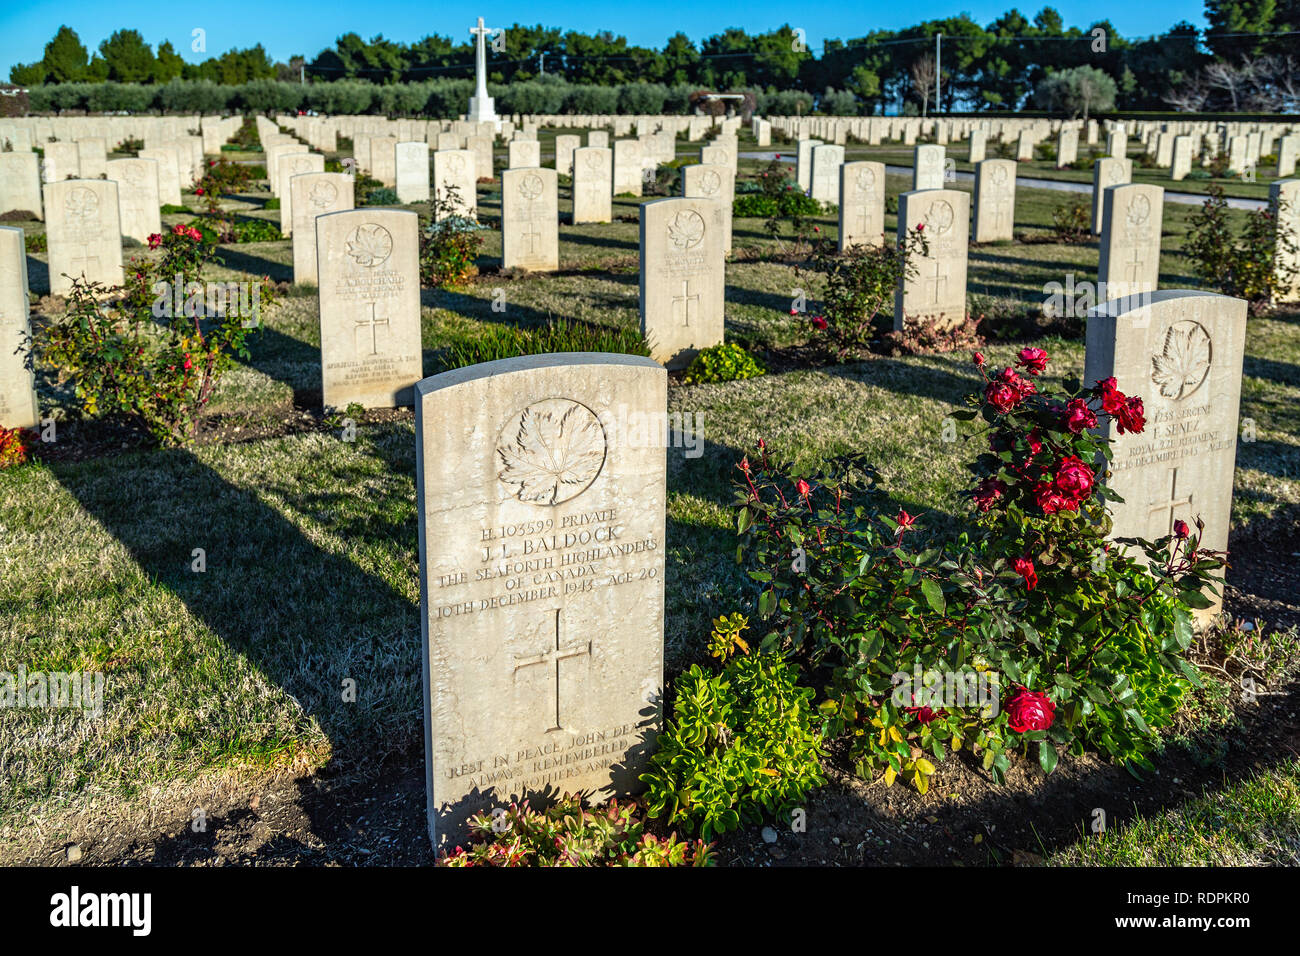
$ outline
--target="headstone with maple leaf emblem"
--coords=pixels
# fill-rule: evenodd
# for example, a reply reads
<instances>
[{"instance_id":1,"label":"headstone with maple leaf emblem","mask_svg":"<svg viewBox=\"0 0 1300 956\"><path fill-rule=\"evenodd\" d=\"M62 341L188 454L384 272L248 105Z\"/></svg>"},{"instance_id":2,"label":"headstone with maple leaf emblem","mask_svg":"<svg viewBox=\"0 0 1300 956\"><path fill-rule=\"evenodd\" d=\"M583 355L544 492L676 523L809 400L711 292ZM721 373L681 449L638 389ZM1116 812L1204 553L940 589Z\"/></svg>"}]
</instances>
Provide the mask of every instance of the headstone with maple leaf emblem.
<instances>
[{"instance_id":1,"label":"headstone with maple leaf emblem","mask_svg":"<svg viewBox=\"0 0 1300 956\"><path fill-rule=\"evenodd\" d=\"M723 214L723 247L725 253L730 253L732 245L732 211L734 195L734 177L732 167L728 164L707 164L702 163L684 166L681 171L683 196L714 200Z\"/></svg>"},{"instance_id":2,"label":"headstone with maple leaf emblem","mask_svg":"<svg viewBox=\"0 0 1300 956\"><path fill-rule=\"evenodd\" d=\"M355 402L365 407L392 407L412 404L414 384L422 377L418 245L418 213L385 207L327 213L315 219L320 306L323 406L342 409Z\"/></svg>"},{"instance_id":3,"label":"headstone with maple leaf emblem","mask_svg":"<svg viewBox=\"0 0 1300 956\"><path fill-rule=\"evenodd\" d=\"M292 178L297 175L324 172L324 156L318 153L297 152L281 155L277 163L278 170L277 180L280 185L280 228L283 236L292 237L295 219L292 201Z\"/></svg>"},{"instance_id":4,"label":"headstone with maple leaf emblem","mask_svg":"<svg viewBox=\"0 0 1300 956\"><path fill-rule=\"evenodd\" d=\"M119 287L123 281L122 252L117 184L109 180L84 180L74 179L46 184L44 188L44 201L46 210L50 288L51 295L64 295L71 289L73 279L80 278Z\"/></svg>"},{"instance_id":5,"label":"headstone with maple leaf emblem","mask_svg":"<svg viewBox=\"0 0 1300 956\"><path fill-rule=\"evenodd\" d=\"M30 428L38 425L38 408L32 372L26 367L26 341L30 330L28 286L24 232L18 227L0 226L0 428Z\"/></svg>"},{"instance_id":6,"label":"headstone with maple leaf emblem","mask_svg":"<svg viewBox=\"0 0 1300 956\"><path fill-rule=\"evenodd\" d=\"M999 159L987 159L976 165L974 199L974 241L979 243L1009 240L1013 239L1015 215L1016 161Z\"/></svg>"},{"instance_id":7,"label":"headstone with maple leaf emblem","mask_svg":"<svg viewBox=\"0 0 1300 956\"><path fill-rule=\"evenodd\" d=\"M473 220L477 220L477 160L474 150L438 150L433 153L433 188L436 199L454 204L454 214ZM491 176L490 170L482 175ZM438 213L440 218L443 213L440 209Z\"/></svg>"},{"instance_id":8,"label":"headstone with maple leaf emblem","mask_svg":"<svg viewBox=\"0 0 1300 956\"><path fill-rule=\"evenodd\" d=\"M502 171L502 234L503 268L521 268L533 271L554 271L558 269L558 205L557 174L555 170L543 167L519 168Z\"/></svg>"},{"instance_id":9,"label":"headstone with maple leaf emblem","mask_svg":"<svg viewBox=\"0 0 1300 956\"><path fill-rule=\"evenodd\" d=\"M293 231L292 236L294 275L294 284L318 285L315 219L324 214L354 209L354 178L346 173L311 172L290 177L287 194L291 197L293 213Z\"/></svg>"},{"instance_id":10,"label":"headstone with maple leaf emblem","mask_svg":"<svg viewBox=\"0 0 1300 956\"><path fill-rule=\"evenodd\" d=\"M416 385L417 497L420 526L420 563L429 829L436 848L462 841L466 816L524 798L539 801L566 792L588 794L594 801L635 793L661 723L666 483L665 425L667 373L649 358L593 352L509 358L443 373Z\"/></svg>"},{"instance_id":11,"label":"headstone with maple leaf emblem","mask_svg":"<svg viewBox=\"0 0 1300 956\"><path fill-rule=\"evenodd\" d=\"M515 138L508 145L508 158L509 168L539 167L541 165L540 158L540 143L534 139Z\"/></svg>"},{"instance_id":12,"label":"headstone with maple leaf emblem","mask_svg":"<svg viewBox=\"0 0 1300 956\"><path fill-rule=\"evenodd\" d=\"M1100 433L1115 441L1106 484L1125 500L1110 503L1113 520L1112 536L1156 539L1172 532L1175 520L1185 521L1194 533L1198 518L1205 523L1201 546L1219 551L1227 549L1232 497L1247 311L1244 300L1199 291L1167 290L1105 302L1088 312L1084 385L1113 377L1121 393L1142 398L1146 423L1141 433L1119 434L1112 418L1104 418ZM1219 600L1197 616L1204 621L1218 612Z\"/></svg>"},{"instance_id":13,"label":"headstone with maple leaf emblem","mask_svg":"<svg viewBox=\"0 0 1300 956\"><path fill-rule=\"evenodd\" d=\"M162 231L158 177L158 161L134 157L111 160L106 163L106 178L115 182L118 188L120 226L123 237L129 237L143 243L147 242L149 236Z\"/></svg>"},{"instance_id":14,"label":"headstone with maple leaf emblem","mask_svg":"<svg viewBox=\"0 0 1300 956\"><path fill-rule=\"evenodd\" d=\"M1159 280L1164 189L1150 184L1125 184L1106 188L1103 193L1102 232L1100 243L1098 275L1098 299L1108 300L1155 292Z\"/></svg>"},{"instance_id":15,"label":"headstone with maple leaf emblem","mask_svg":"<svg viewBox=\"0 0 1300 956\"><path fill-rule=\"evenodd\" d=\"M898 240L902 242L906 234L920 226L928 248L928 255L921 255L919 249L910 257L915 266L913 273L903 278L895 294L895 330L902 331L906 323L921 320L932 320L940 330L958 326L965 320L970 204L970 194L956 190L931 189L902 193L898 199Z\"/></svg>"},{"instance_id":16,"label":"headstone with maple leaf emblem","mask_svg":"<svg viewBox=\"0 0 1300 956\"><path fill-rule=\"evenodd\" d=\"M610 222L612 213L613 153L607 147L585 147L575 150L573 160L573 223Z\"/></svg>"},{"instance_id":17,"label":"headstone with maple leaf emblem","mask_svg":"<svg viewBox=\"0 0 1300 956\"><path fill-rule=\"evenodd\" d=\"M884 229L886 172L884 163L868 161L857 161L843 164L840 168L840 193L838 242L841 253L855 245L880 246L884 243Z\"/></svg>"},{"instance_id":18,"label":"headstone with maple leaf emblem","mask_svg":"<svg viewBox=\"0 0 1300 956\"><path fill-rule=\"evenodd\" d=\"M643 203L640 208L640 306L641 330L651 350L651 357L670 368L686 367L699 350L724 342L725 273L723 212L716 201L696 198L669 198Z\"/></svg>"}]
</instances>

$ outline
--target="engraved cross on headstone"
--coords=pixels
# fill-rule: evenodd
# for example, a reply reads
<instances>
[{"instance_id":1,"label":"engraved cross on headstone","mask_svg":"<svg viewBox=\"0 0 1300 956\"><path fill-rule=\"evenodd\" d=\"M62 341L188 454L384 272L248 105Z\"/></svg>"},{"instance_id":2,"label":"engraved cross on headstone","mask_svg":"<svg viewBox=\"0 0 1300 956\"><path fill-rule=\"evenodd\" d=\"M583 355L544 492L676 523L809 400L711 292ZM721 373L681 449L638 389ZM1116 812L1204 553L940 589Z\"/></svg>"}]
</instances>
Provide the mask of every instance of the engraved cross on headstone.
<instances>
[{"instance_id":1,"label":"engraved cross on headstone","mask_svg":"<svg viewBox=\"0 0 1300 956\"><path fill-rule=\"evenodd\" d=\"M932 305L940 303L940 286L942 285L944 292L946 292L949 275L946 262L941 260L935 260L935 275L926 279L927 283L932 287L933 293Z\"/></svg>"},{"instance_id":2,"label":"engraved cross on headstone","mask_svg":"<svg viewBox=\"0 0 1300 956\"><path fill-rule=\"evenodd\" d=\"M521 238L525 240L527 245L527 255L533 255L537 253L537 244L541 237L540 231L535 223L529 222L525 224L526 228L521 234Z\"/></svg>"},{"instance_id":3,"label":"engraved cross on headstone","mask_svg":"<svg viewBox=\"0 0 1300 956\"><path fill-rule=\"evenodd\" d=\"M91 274L98 274L100 265L100 257L89 255L89 250L88 246L83 246L81 250L81 255L72 258L71 263L74 274L86 275L88 265L91 265Z\"/></svg>"},{"instance_id":4,"label":"engraved cross on headstone","mask_svg":"<svg viewBox=\"0 0 1300 956\"><path fill-rule=\"evenodd\" d=\"M554 682L553 707L547 710L554 713L554 725L547 729L547 733L563 730L560 705L560 665L563 660L581 656L591 656L592 644L589 640L584 644L566 648L561 646L561 609L554 610L554 648L549 647L541 654L528 657L516 657L514 670L516 675L520 669L538 665L552 665L554 670Z\"/></svg>"},{"instance_id":5,"label":"engraved cross on headstone","mask_svg":"<svg viewBox=\"0 0 1300 956\"><path fill-rule=\"evenodd\" d=\"M692 295L689 294L689 280L682 280L682 291L681 295L673 297L673 303L675 308L680 302L682 305L682 312L684 324L689 327L689 320L691 312L691 305L695 304L697 311L699 302L701 297L699 293Z\"/></svg>"},{"instance_id":6,"label":"engraved cross on headstone","mask_svg":"<svg viewBox=\"0 0 1300 956\"><path fill-rule=\"evenodd\" d=\"M371 355L378 355L377 342L377 328L381 325L388 327L390 323L389 317L378 317L376 311L377 304L374 300L369 303L370 309L370 315L355 321L355 328L359 330L365 328L369 328L372 334L372 350Z\"/></svg>"},{"instance_id":7,"label":"engraved cross on headstone","mask_svg":"<svg viewBox=\"0 0 1300 956\"><path fill-rule=\"evenodd\" d=\"M1145 257L1143 249L1139 246L1135 245L1132 250L1132 260L1126 264L1129 275L1129 279L1130 283L1136 284L1140 273L1144 267L1144 261Z\"/></svg>"},{"instance_id":8,"label":"engraved cross on headstone","mask_svg":"<svg viewBox=\"0 0 1300 956\"><path fill-rule=\"evenodd\" d=\"M1153 502L1149 505L1148 518L1160 512L1168 510L1168 527L1162 534L1172 534L1175 517L1175 512L1178 507L1191 505L1194 497L1190 492L1183 498L1179 498L1177 492L1177 481L1178 469L1173 467L1170 471L1170 485L1169 500L1165 502Z\"/></svg>"}]
</instances>

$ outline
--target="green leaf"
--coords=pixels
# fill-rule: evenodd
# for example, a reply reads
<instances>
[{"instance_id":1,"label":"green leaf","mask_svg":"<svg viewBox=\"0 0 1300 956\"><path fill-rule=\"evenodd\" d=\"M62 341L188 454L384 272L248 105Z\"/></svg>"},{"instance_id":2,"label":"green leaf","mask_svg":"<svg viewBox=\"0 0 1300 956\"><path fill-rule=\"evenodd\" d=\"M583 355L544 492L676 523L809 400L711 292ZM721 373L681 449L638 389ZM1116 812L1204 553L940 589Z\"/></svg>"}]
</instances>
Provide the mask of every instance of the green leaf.
<instances>
[{"instance_id":1,"label":"green leaf","mask_svg":"<svg viewBox=\"0 0 1300 956\"><path fill-rule=\"evenodd\" d=\"M946 603L940 586L935 582L927 578L922 581L921 587L928 604L935 613L942 615L946 612Z\"/></svg>"},{"instance_id":2,"label":"green leaf","mask_svg":"<svg viewBox=\"0 0 1300 956\"><path fill-rule=\"evenodd\" d=\"M1046 740L1039 741L1039 763L1045 773L1050 774L1056 767L1058 760L1058 755L1056 750L1050 741Z\"/></svg>"}]
</instances>

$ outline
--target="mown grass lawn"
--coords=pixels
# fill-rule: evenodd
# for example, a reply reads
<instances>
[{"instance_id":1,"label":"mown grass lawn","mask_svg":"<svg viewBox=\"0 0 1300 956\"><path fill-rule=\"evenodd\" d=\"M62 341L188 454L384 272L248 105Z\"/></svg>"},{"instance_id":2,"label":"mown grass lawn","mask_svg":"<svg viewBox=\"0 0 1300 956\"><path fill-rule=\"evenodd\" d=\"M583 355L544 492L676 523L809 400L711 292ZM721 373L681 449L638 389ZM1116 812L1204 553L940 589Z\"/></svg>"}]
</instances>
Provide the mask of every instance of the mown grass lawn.
<instances>
[{"instance_id":1,"label":"mown grass lawn","mask_svg":"<svg viewBox=\"0 0 1300 956\"><path fill-rule=\"evenodd\" d=\"M149 803L199 775L342 766L358 772L419 743L421 689L412 418L398 415L363 420L354 443L317 421L270 437L201 444L191 450L155 451L131 448L87 460L54 459L0 472L0 669L104 671L108 684L103 718L51 710L0 710L0 834L110 799ZM706 445L697 459L669 449L666 641L670 674L702 655L710 617L747 607L755 592L735 564L731 480L736 461L761 436L782 456L806 462L860 450L878 462L886 490L933 529L950 526L962 515L967 444L942 440L944 420L978 381L966 354L889 358L670 391L670 411L694 414ZM637 326L637 201L618 199L612 225L561 226L561 272L550 277L490 275L500 251L499 190L482 185L479 196L485 236L480 277L457 290L424 290L421 311L425 374L442 371L451 345L471 341L493 323L526 324L562 317L620 329ZM1254 423L1256 442L1239 445L1234 523L1266 520L1300 500L1300 311L1250 320L1241 415ZM253 356L224 379L211 412L251 435L319 406L319 328L312 290L293 288L251 342ZM789 308L798 288L817 293L782 254L793 240L769 238L758 219L735 221L736 260L727 267L727 336L758 352L801 344L810 333ZM971 248L971 307L990 312L1042 302L1045 283L1094 278L1097 247L1036 240ZM226 248L220 276L290 278L291 245L284 241ZM1195 287L1180 242L1192 208L1170 205L1165 210L1161 287ZM1045 240L1061 194L1022 188L1017 207L1017 233ZM1052 354L1052 375L1082 374L1082 341L1037 341ZM989 362L1008 364L1024 342L999 342L991 319ZM42 407L59 417L72 414L60 394L46 387ZM276 219L259 194L244 197L242 213ZM34 291L40 292L44 255L29 256ZM815 221L825 236L835 236L832 215ZM910 187L904 177L890 177L891 195ZM194 571L197 548L207 566ZM501 293L507 309L491 309Z\"/></svg>"}]
</instances>

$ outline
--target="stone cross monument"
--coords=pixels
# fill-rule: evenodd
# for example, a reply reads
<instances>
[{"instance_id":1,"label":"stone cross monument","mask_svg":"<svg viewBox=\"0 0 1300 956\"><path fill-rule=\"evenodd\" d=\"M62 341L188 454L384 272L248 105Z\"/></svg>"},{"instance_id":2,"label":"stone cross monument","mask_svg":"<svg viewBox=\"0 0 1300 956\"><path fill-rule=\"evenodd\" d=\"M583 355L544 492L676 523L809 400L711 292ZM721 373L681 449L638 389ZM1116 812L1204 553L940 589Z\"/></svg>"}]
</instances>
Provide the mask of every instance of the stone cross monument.
<instances>
[{"instance_id":1,"label":"stone cross monument","mask_svg":"<svg viewBox=\"0 0 1300 956\"><path fill-rule=\"evenodd\" d=\"M485 41L487 36L495 32L492 28L485 28L483 17L478 17L477 26L468 31L476 37L476 92L469 102L467 120L474 122L491 122L500 128L500 120L495 112L493 99L488 95L486 76L486 50Z\"/></svg>"}]
</instances>

